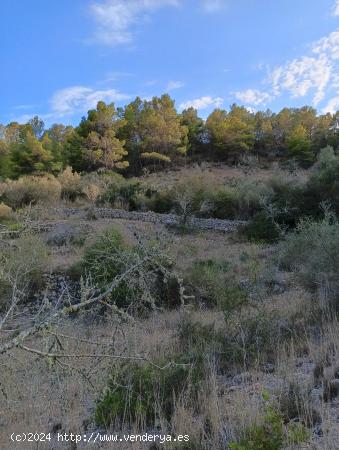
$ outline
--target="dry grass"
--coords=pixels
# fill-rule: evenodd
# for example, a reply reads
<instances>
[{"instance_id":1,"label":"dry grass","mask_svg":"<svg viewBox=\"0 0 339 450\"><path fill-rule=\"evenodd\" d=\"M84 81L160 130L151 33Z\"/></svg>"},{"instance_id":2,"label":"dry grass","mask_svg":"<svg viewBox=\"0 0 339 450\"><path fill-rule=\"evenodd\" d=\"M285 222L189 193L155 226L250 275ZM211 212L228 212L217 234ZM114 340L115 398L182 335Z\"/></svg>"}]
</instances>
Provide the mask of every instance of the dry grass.
<instances>
[{"instance_id":1,"label":"dry grass","mask_svg":"<svg viewBox=\"0 0 339 450\"><path fill-rule=\"evenodd\" d=\"M0 448L7 450L23 449L21 444L8 443L11 432L33 431L48 432L59 427L65 432L82 433L97 429L92 419L96 400L106 384L109 372L119 364L115 359L98 356L104 354L139 355L150 361L169 360L181 350L177 335L178 328L184 316L203 325L213 325L215 329L227 332L223 313L214 309L204 309L194 303L173 311L156 311L146 319L136 318L135 323L122 323L113 315L106 314L104 319L90 311L59 323L49 331L58 331L59 343L53 334L46 332L31 339L26 345L42 350L79 355L93 355L91 358L48 359L17 349L0 357L1 376L0 385ZM225 449L225 442L235 438L248 427L261 421L263 416L262 393L268 391L273 402L280 397L292 382L297 382L306 392L314 388L313 372L315 365L330 356L329 370L333 368L339 353L339 336L337 323L331 322L324 326L320 322L313 324L318 333L313 333L308 321L312 314L316 298L296 284L295 280L286 274L280 274L286 281L287 289L280 294L269 294L259 305L262 315L276 313L283 325L292 323L297 335L294 339L282 343L274 349L275 366L273 371L265 371L259 360L246 370L237 367L237 373L220 374L215 362L210 360L209 375L201 383L196 404L192 405L191 397L184 395L177 399L171 423L162 420L162 433L189 434L197 450ZM68 245L50 248L52 270L64 270L82 257L84 249L93 242L100 231L112 226L120 230L130 244L136 243L136 234L145 239L158 240L167 247L180 272L185 273L197 260L232 261L232 273L236 281L261 275L274 249L266 246L237 242L235 236L209 232L178 234L167 231L164 226L121 220L98 220L89 222L82 218L66 218L45 206L26 209L26 222L47 224L51 230L61 223L74 226L89 226L83 247ZM311 442L300 448L333 450L338 448L339 439L336 418L339 413L338 400L331 403L322 401L314 404L322 420L322 437L312 436ZM245 175L238 169L221 168L213 168L212 175L218 172L221 179ZM256 316L258 305L251 305L235 316L227 325L236 328L241 313ZM50 448L67 450L72 447L54 442L53 446L26 445L27 450ZM129 444L118 448L145 450L149 448L140 444ZM146 431L137 422L131 429L121 428L125 431ZM111 449L113 444L103 444L96 448ZM304 404L309 406L309 399L305 393ZM173 450L173 446L164 445L165 450ZM84 445L77 448L93 448Z\"/></svg>"}]
</instances>

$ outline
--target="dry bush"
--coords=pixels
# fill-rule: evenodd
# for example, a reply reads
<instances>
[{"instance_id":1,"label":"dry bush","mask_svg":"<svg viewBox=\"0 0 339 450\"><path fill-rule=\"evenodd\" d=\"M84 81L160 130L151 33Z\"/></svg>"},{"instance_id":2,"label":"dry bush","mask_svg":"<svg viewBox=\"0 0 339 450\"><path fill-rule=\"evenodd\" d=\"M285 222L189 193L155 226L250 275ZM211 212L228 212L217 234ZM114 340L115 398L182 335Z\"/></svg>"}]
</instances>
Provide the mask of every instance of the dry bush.
<instances>
[{"instance_id":1,"label":"dry bush","mask_svg":"<svg viewBox=\"0 0 339 450\"><path fill-rule=\"evenodd\" d=\"M12 207L15 208L21 207L28 204L45 203L52 204L56 202L60 199L61 191L61 183L52 175L46 175L42 177L32 176L26 176L16 180L9 180L5 183L5 187L3 196L7 204Z\"/></svg>"},{"instance_id":2,"label":"dry bush","mask_svg":"<svg viewBox=\"0 0 339 450\"><path fill-rule=\"evenodd\" d=\"M88 184L82 188L82 192L85 196L88 201L94 206L97 200L101 193L100 187L94 184Z\"/></svg>"},{"instance_id":3,"label":"dry bush","mask_svg":"<svg viewBox=\"0 0 339 450\"><path fill-rule=\"evenodd\" d=\"M18 303L24 300L35 290L40 288L43 284L43 273L48 266L48 254L46 246L40 238L34 235L26 235L17 239L14 245L1 250L0 255L0 310L11 302Z\"/></svg>"},{"instance_id":4,"label":"dry bush","mask_svg":"<svg viewBox=\"0 0 339 450\"><path fill-rule=\"evenodd\" d=\"M65 199L74 200L81 192L81 176L75 171L73 172L72 168L68 166L65 170L58 175L58 180L61 185L61 194L62 198L67 198Z\"/></svg>"},{"instance_id":5,"label":"dry bush","mask_svg":"<svg viewBox=\"0 0 339 450\"><path fill-rule=\"evenodd\" d=\"M12 212L13 214L12 208L3 203L0 203L0 220L6 219L10 219L12 216Z\"/></svg>"}]
</instances>

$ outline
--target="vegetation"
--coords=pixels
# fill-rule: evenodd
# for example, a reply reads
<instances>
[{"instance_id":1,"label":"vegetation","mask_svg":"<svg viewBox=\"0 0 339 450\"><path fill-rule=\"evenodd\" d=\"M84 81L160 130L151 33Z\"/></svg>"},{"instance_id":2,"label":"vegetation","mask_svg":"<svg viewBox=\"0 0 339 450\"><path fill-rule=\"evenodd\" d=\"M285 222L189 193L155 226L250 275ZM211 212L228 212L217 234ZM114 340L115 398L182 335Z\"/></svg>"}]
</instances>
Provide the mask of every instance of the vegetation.
<instances>
[{"instance_id":1,"label":"vegetation","mask_svg":"<svg viewBox=\"0 0 339 450\"><path fill-rule=\"evenodd\" d=\"M38 117L23 125L12 123L0 129L0 361L3 372L0 389L6 416L21 422L32 420L31 430L42 424L55 430L76 428L86 433L91 427L122 432L183 434L191 438L182 445L167 445L163 448L205 450L283 450L289 448L324 448L324 437L334 449L332 437L337 424L329 418L337 416L338 378L338 326L339 167L337 114L318 116L312 108L285 109L275 115L269 111L253 113L234 104L229 111L215 110L204 122L192 107L179 115L169 95L145 101L138 98L123 109L101 102L74 128L56 124L47 129ZM238 231L193 230L194 218L210 219L203 223L220 224L217 219L240 220ZM147 213L143 214L115 212L121 219L104 218L112 208ZM149 212L174 214L181 233L168 226L174 216L160 217ZM64 411L72 411L72 423L65 422ZM26 387L37 379L36 389ZM53 395L60 384L60 395Z\"/></svg>"},{"instance_id":2,"label":"vegetation","mask_svg":"<svg viewBox=\"0 0 339 450\"><path fill-rule=\"evenodd\" d=\"M118 170L124 170L126 174L138 175L145 169L158 170L187 160L198 161L208 160L238 163L242 161L244 156L253 155L266 160L278 159L282 162L299 165L306 168L312 165L321 149L328 146L338 149L339 137L337 122L337 114L318 115L315 109L306 106L301 108L285 108L278 113L268 111L250 112L246 108L232 105L229 111L217 109L212 112L205 122L197 116L197 111L191 108L180 113L176 111L173 100L166 94L159 97L154 97L150 100L142 100L138 97L123 108L115 108L114 104L107 105L102 101L98 102L96 109L91 110L76 128L55 123L47 130L42 120L35 116L23 126L14 121L0 128L0 177L6 178L24 175L58 174L68 166L79 172Z\"/></svg>"}]
</instances>

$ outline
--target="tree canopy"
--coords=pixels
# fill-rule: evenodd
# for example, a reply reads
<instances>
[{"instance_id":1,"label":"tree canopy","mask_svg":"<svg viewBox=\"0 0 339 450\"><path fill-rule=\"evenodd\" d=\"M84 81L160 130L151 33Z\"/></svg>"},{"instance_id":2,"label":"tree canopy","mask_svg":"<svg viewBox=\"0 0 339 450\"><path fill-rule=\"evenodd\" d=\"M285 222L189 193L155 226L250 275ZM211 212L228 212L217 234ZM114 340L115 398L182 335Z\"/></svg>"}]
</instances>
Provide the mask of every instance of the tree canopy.
<instances>
[{"instance_id":1,"label":"tree canopy","mask_svg":"<svg viewBox=\"0 0 339 450\"><path fill-rule=\"evenodd\" d=\"M204 120L199 117L197 110L191 107L180 113L176 110L174 100L167 94L146 100L138 97L124 107L116 108L113 103L107 104L100 100L95 109L91 109L76 127L62 124L54 124L47 129L42 119L36 116L23 125L13 121L6 125L0 125L0 178L15 177L25 174L58 173L69 165L81 172L117 170L136 175L146 167L150 169L158 169L188 160L210 160L237 163L245 154L253 154L263 158L286 160L293 160L297 164L307 167L313 163L320 149L329 145L338 151L339 145L339 113L318 115L314 108L307 106L300 108L283 108L278 114L268 110L255 112L233 103L228 110L216 109Z\"/></svg>"}]
</instances>

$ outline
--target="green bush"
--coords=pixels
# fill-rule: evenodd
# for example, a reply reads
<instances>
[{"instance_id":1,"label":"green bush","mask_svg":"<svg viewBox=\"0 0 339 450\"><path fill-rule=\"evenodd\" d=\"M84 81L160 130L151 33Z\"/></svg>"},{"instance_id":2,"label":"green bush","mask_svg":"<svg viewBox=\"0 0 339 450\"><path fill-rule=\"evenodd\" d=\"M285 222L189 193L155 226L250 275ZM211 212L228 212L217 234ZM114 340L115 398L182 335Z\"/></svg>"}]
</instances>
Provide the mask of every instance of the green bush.
<instances>
[{"instance_id":1,"label":"green bush","mask_svg":"<svg viewBox=\"0 0 339 450\"><path fill-rule=\"evenodd\" d=\"M161 417L169 421L174 411L175 400L179 399L183 392L192 391L192 396L199 380L191 365L179 363L162 369L166 362L158 362L159 368L149 364L140 365L133 363L128 363L115 371L97 404L95 412L96 424L107 427L117 421L130 424L141 421L150 427L156 425Z\"/></svg>"},{"instance_id":2,"label":"green bush","mask_svg":"<svg viewBox=\"0 0 339 450\"><path fill-rule=\"evenodd\" d=\"M276 222L264 211L260 211L262 212L257 213L251 221L242 228L241 232L249 241L257 243L273 243L279 240L280 234L281 234L280 229Z\"/></svg>"},{"instance_id":3,"label":"green bush","mask_svg":"<svg viewBox=\"0 0 339 450\"><path fill-rule=\"evenodd\" d=\"M173 210L175 205L175 201L173 196L173 192L172 192L168 190L163 190L165 191L160 191L153 194L149 200L148 198L147 204L148 208L152 211L156 212L157 213L169 213Z\"/></svg>"},{"instance_id":4,"label":"green bush","mask_svg":"<svg viewBox=\"0 0 339 450\"><path fill-rule=\"evenodd\" d=\"M244 430L238 442L234 442L230 443L230 450L283 450L291 445L297 445L307 441L310 437L310 434L306 428L301 424L292 422L285 424L283 416L278 408L268 404L268 400L266 400L264 408L265 412L259 423L252 425Z\"/></svg>"},{"instance_id":5,"label":"green bush","mask_svg":"<svg viewBox=\"0 0 339 450\"><path fill-rule=\"evenodd\" d=\"M321 221L317 221L305 220L301 221L296 230L288 235L284 241L280 244L279 251L279 259L281 266L285 269L293 271L299 276L306 286L314 290L321 289L325 289L328 296L332 300L336 298L339 292L339 224L333 216L327 214L325 218Z\"/></svg>"},{"instance_id":6,"label":"green bush","mask_svg":"<svg viewBox=\"0 0 339 450\"><path fill-rule=\"evenodd\" d=\"M82 266L84 271L91 275L91 279L95 285L104 290L116 277L125 271L133 255L133 250L128 247L124 241L122 236L116 229L108 229L101 235L93 245L85 250ZM136 294L129 285L127 281L123 280L113 291L111 295L112 299L119 307L126 307L131 299Z\"/></svg>"},{"instance_id":7,"label":"green bush","mask_svg":"<svg viewBox=\"0 0 339 450\"><path fill-rule=\"evenodd\" d=\"M339 156L335 154L332 147L329 146L321 150L316 163L312 171L312 174L306 186L305 199L305 209L307 214L318 218L322 212L319 206L320 204L325 202L333 208L338 215L339 211Z\"/></svg>"},{"instance_id":8,"label":"green bush","mask_svg":"<svg viewBox=\"0 0 339 450\"><path fill-rule=\"evenodd\" d=\"M210 210L212 217L220 219L235 219L239 214L239 199L238 195L235 191L231 190L219 190L210 196L209 200L211 204Z\"/></svg>"},{"instance_id":9,"label":"green bush","mask_svg":"<svg viewBox=\"0 0 339 450\"><path fill-rule=\"evenodd\" d=\"M208 260L204 261L199 261L194 264L188 274L187 280L197 292L197 297L208 306L218 306L218 308L224 311L231 311L246 303L248 296L247 291L236 283L234 282L232 273L230 272L231 264L227 261L219 261Z\"/></svg>"},{"instance_id":10,"label":"green bush","mask_svg":"<svg viewBox=\"0 0 339 450\"><path fill-rule=\"evenodd\" d=\"M172 272L172 263L155 243L147 245L127 245L119 232L114 229L108 229L100 235L95 243L90 247L86 249L82 263L82 272L90 276L92 281L100 290L104 291L123 274L126 274L113 289L110 296L113 303L122 308L129 308L132 312L147 313L151 309L159 306L174 307L181 303L179 279ZM75 275L79 269L74 269Z\"/></svg>"},{"instance_id":11,"label":"green bush","mask_svg":"<svg viewBox=\"0 0 339 450\"><path fill-rule=\"evenodd\" d=\"M105 190L100 197L99 202L104 204L107 203L114 207L124 207L130 210L136 210L138 203L138 196L142 191L142 187L140 183L136 181L132 180L127 180L118 178L116 179L114 178L108 182L108 185Z\"/></svg>"},{"instance_id":12,"label":"green bush","mask_svg":"<svg viewBox=\"0 0 339 450\"><path fill-rule=\"evenodd\" d=\"M252 217L257 213L262 210L264 204L269 203L274 194L272 189L270 185L266 183L249 180L244 180L238 181L234 187L238 204L238 209L237 218L241 219L246 220Z\"/></svg>"}]
</instances>

